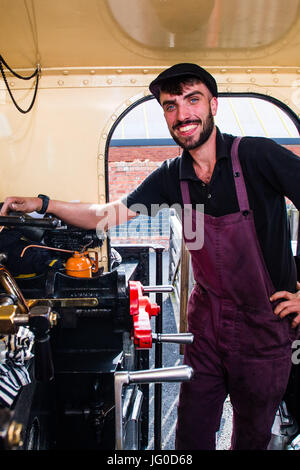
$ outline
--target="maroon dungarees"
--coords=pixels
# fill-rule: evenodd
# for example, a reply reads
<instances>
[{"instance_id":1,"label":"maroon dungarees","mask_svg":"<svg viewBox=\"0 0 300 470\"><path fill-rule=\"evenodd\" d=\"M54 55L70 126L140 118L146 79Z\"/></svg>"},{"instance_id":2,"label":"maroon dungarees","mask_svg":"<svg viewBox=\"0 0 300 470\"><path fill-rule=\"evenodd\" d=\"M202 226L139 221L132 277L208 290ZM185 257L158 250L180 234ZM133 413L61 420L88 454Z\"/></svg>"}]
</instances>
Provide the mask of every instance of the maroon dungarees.
<instances>
[{"instance_id":1,"label":"maroon dungarees","mask_svg":"<svg viewBox=\"0 0 300 470\"><path fill-rule=\"evenodd\" d=\"M239 137L233 143L231 154L235 184L240 211L217 218L204 214L204 245L200 250L190 251L194 277L196 282L188 303L188 328L194 335L194 344L186 346L184 362L194 368L195 375L193 381L182 384L178 409L178 419L176 435L176 450L214 449L216 433L219 427L225 398L229 393L233 409L233 420L232 449L266 449L271 436L271 429L278 406L286 389L291 365L291 343L294 337L288 317L282 320L274 314L269 298L275 291L264 261L256 233L252 211L250 209L244 180L238 156ZM187 181L181 181L181 190L184 204L191 204ZM194 222L197 211L192 210Z\"/></svg>"}]
</instances>

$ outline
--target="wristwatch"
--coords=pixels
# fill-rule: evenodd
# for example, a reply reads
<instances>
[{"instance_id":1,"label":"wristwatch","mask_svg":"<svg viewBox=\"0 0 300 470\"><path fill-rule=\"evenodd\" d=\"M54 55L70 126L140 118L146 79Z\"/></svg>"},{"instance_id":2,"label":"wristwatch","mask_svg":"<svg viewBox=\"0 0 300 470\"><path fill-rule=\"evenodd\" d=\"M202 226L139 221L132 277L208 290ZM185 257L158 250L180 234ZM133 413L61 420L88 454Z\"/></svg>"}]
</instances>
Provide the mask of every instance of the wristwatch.
<instances>
[{"instance_id":1,"label":"wristwatch","mask_svg":"<svg viewBox=\"0 0 300 470\"><path fill-rule=\"evenodd\" d=\"M39 193L38 198L41 198L43 202L42 204L42 208L38 211L36 212L40 214L45 214L49 204L50 198L47 196Z\"/></svg>"}]
</instances>

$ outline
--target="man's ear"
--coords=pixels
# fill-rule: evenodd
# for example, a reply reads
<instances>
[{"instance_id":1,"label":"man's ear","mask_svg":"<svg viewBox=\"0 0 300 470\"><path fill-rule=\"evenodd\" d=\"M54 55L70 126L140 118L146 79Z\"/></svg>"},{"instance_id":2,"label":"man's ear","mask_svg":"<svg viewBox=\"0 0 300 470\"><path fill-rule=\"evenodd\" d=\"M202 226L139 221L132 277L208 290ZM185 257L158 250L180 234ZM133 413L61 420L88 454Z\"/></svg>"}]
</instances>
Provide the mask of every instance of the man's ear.
<instances>
[{"instance_id":1,"label":"man's ear","mask_svg":"<svg viewBox=\"0 0 300 470\"><path fill-rule=\"evenodd\" d=\"M211 102L210 100L211 111L213 116L215 116L217 113L218 105L218 101L216 97L212 97Z\"/></svg>"}]
</instances>

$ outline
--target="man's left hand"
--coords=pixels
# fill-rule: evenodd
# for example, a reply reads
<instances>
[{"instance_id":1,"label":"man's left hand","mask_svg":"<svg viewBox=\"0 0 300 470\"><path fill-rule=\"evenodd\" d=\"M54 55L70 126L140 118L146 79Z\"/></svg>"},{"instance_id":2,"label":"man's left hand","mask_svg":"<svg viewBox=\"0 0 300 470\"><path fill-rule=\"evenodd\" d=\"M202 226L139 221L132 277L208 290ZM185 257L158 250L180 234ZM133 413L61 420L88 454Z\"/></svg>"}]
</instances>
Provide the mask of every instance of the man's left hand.
<instances>
[{"instance_id":1,"label":"man's left hand","mask_svg":"<svg viewBox=\"0 0 300 470\"><path fill-rule=\"evenodd\" d=\"M270 302L276 301L282 299L286 299L288 300L279 303L274 310L274 313L281 318L283 318L290 314L295 314L291 324L292 328L296 328L300 323L300 283L297 281L297 292L293 293L286 291L279 291L273 294L270 298Z\"/></svg>"}]
</instances>

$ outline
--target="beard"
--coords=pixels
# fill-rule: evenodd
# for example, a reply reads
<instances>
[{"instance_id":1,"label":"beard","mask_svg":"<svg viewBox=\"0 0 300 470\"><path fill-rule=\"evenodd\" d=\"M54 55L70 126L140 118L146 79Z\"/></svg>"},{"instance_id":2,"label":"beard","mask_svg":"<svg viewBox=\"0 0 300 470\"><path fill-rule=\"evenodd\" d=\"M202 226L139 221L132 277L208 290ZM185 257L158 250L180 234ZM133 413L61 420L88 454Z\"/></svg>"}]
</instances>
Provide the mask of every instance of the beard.
<instances>
[{"instance_id":1,"label":"beard","mask_svg":"<svg viewBox=\"0 0 300 470\"><path fill-rule=\"evenodd\" d=\"M173 130L170 130L171 135L175 142L181 147L185 150L192 150L202 145L207 141L211 134L214 128L214 118L211 111L209 109L209 113L205 121L197 120L186 121L177 123L176 128L184 124L193 123L197 122L198 123L203 124L203 128L198 138L193 137L193 136L181 139L174 134Z\"/></svg>"}]
</instances>

